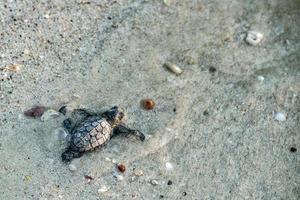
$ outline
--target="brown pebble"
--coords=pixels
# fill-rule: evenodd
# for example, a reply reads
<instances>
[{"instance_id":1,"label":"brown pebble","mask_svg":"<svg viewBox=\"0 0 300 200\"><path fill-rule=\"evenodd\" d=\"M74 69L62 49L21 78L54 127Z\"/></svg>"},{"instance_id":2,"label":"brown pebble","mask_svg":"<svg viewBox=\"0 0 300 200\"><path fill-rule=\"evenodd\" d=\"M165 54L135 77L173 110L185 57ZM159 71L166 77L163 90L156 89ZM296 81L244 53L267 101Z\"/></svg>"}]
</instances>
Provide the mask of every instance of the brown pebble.
<instances>
[{"instance_id":1,"label":"brown pebble","mask_svg":"<svg viewBox=\"0 0 300 200\"><path fill-rule=\"evenodd\" d=\"M120 172L124 173L126 170L126 168L124 164L118 164L117 167Z\"/></svg>"},{"instance_id":2,"label":"brown pebble","mask_svg":"<svg viewBox=\"0 0 300 200\"><path fill-rule=\"evenodd\" d=\"M46 109L45 107L41 106L38 106L34 107L24 112L24 115L30 117L35 117L33 118L41 117L45 111Z\"/></svg>"},{"instance_id":3,"label":"brown pebble","mask_svg":"<svg viewBox=\"0 0 300 200\"><path fill-rule=\"evenodd\" d=\"M142 105L144 109L148 110L152 110L154 108L155 104L155 102L151 99L143 99L141 102Z\"/></svg>"}]
</instances>

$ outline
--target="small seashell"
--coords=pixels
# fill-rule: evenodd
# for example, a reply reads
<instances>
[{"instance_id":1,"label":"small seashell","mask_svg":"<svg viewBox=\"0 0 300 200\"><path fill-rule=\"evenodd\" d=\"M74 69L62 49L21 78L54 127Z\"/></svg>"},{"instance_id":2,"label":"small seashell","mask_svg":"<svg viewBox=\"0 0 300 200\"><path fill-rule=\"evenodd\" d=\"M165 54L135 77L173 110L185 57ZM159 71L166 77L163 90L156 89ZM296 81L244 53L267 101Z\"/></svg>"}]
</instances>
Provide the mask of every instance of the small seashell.
<instances>
[{"instance_id":1,"label":"small seashell","mask_svg":"<svg viewBox=\"0 0 300 200\"><path fill-rule=\"evenodd\" d=\"M73 172L77 170L77 169L76 165L72 164L69 164L69 170Z\"/></svg>"},{"instance_id":2,"label":"small seashell","mask_svg":"<svg viewBox=\"0 0 300 200\"><path fill-rule=\"evenodd\" d=\"M259 44L262 40L263 38L263 34L256 31L250 31L247 33L246 42L249 44L253 46L255 46Z\"/></svg>"},{"instance_id":3,"label":"small seashell","mask_svg":"<svg viewBox=\"0 0 300 200\"><path fill-rule=\"evenodd\" d=\"M169 70L170 71L177 75L179 75L184 71L176 65L172 63L168 62L166 62L165 65Z\"/></svg>"},{"instance_id":4,"label":"small seashell","mask_svg":"<svg viewBox=\"0 0 300 200\"><path fill-rule=\"evenodd\" d=\"M170 162L166 162L166 164L165 165L167 170L173 170L173 166Z\"/></svg>"},{"instance_id":5,"label":"small seashell","mask_svg":"<svg viewBox=\"0 0 300 200\"><path fill-rule=\"evenodd\" d=\"M45 111L46 109L45 107L41 106L38 106L34 107L24 112L24 115L30 117L35 117L33 118L41 117Z\"/></svg>"},{"instance_id":6,"label":"small seashell","mask_svg":"<svg viewBox=\"0 0 300 200\"><path fill-rule=\"evenodd\" d=\"M104 193L108 191L109 189L107 186L103 185L103 187L102 185L98 191L98 193Z\"/></svg>"},{"instance_id":7,"label":"small seashell","mask_svg":"<svg viewBox=\"0 0 300 200\"><path fill-rule=\"evenodd\" d=\"M52 118L55 118L59 116L60 115L59 112L58 112L54 110L50 109L43 113L42 117L41 115L41 119L42 121L46 121Z\"/></svg>"},{"instance_id":8,"label":"small seashell","mask_svg":"<svg viewBox=\"0 0 300 200\"><path fill-rule=\"evenodd\" d=\"M275 119L276 120L281 122L286 121L286 115L285 114L281 112L277 112L274 117Z\"/></svg>"},{"instance_id":9,"label":"small seashell","mask_svg":"<svg viewBox=\"0 0 300 200\"><path fill-rule=\"evenodd\" d=\"M133 173L135 176L142 176L143 175L143 171L139 169L135 169Z\"/></svg>"},{"instance_id":10,"label":"small seashell","mask_svg":"<svg viewBox=\"0 0 300 200\"><path fill-rule=\"evenodd\" d=\"M158 185L158 181L154 179L153 179L149 182L153 185Z\"/></svg>"}]
</instances>

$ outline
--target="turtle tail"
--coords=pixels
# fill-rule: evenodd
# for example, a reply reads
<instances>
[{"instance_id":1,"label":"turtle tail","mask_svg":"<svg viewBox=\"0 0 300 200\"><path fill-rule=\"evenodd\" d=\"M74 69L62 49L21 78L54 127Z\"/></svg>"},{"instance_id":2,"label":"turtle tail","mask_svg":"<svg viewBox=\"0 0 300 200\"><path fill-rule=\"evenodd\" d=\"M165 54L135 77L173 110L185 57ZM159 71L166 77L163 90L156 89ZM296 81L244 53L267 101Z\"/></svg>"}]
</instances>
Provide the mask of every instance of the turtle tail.
<instances>
[{"instance_id":1,"label":"turtle tail","mask_svg":"<svg viewBox=\"0 0 300 200\"><path fill-rule=\"evenodd\" d=\"M68 162L74 159L74 158L78 158L81 157L82 153L81 153L77 151L75 151L70 148L68 148L63 154L62 152L62 157L61 155L63 161L66 162Z\"/></svg>"}]
</instances>

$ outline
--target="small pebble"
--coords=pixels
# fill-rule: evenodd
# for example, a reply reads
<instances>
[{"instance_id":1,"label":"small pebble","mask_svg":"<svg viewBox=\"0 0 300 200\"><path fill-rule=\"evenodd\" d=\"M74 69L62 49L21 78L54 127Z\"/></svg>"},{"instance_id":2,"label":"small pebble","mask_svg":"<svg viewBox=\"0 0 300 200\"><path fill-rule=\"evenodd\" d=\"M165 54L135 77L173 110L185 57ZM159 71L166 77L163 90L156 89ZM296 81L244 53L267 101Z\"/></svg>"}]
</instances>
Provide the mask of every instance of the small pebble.
<instances>
[{"instance_id":1,"label":"small pebble","mask_svg":"<svg viewBox=\"0 0 300 200\"><path fill-rule=\"evenodd\" d=\"M149 182L153 185L158 185L158 181L154 179L153 179Z\"/></svg>"},{"instance_id":2,"label":"small pebble","mask_svg":"<svg viewBox=\"0 0 300 200\"><path fill-rule=\"evenodd\" d=\"M107 186L103 185L103 187L102 185L98 191L98 193L104 193L108 191L109 189Z\"/></svg>"},{"instance_id":3,"label":"small pebble","mask_svg":"<svg viewBox=\"0 0 300 200\"><path fill-rule=\"evenodd\" d=\"M63 106L59 109L59 112L63 114L64 115L66 115L67 111L67 107L65 105Z\"/></svg>"},{"instance_id":4,"label":"small pebble","mask_svg":"<svg viewBox=\"0 0 300 200\"><path fill-rule=\"evenodd\" d=\"M120 164L117 165L118 170L122 173L123 173L127 170L126 169L125 165L120 163Z\"/></svg>"},{"instance_id":5,"label":"small pebble","mask_svg":"<svg viewBox=\"0 0 300 200\"><path fill-rule=\"evenodd\" d=\"M172 181L170 179L167 183L167 185L172 185Z\"/></svg>"},{"instance_id":6,"label":"small pebble","mask_svg":"<svg viewBox=\"0 0 300 200\"><path fill-rule=\"evenodd\" d=\"M55 129L54 132L54 133L59 140L65 140L67 138L68 134L65 129L60 127L60 128Z\"/></svg>"},{"instance_id":7,"label":"small pebble","mask_svg":"<svg viewBox=\"0 0 300 200\"><path fill-rule=\"evenodd\" d=\"M92 182L90 181L94 180L94 178L88 175L85 175L84 177L88 182Z\"/></svg>"},{"instance_id":8,"label":"small pebble","mask_svg":"<svg viewBox=\"0 0 300 200\"><path fill-rule=\"evenodd\" d=\"M187 192L183 192L183 196L186 196L187 194Z\"/></svg>"},{"instance_id":9,"label":"small pebble","mask_svg":"<svg viewBox=\"0 0 300 200\"><path fill-rule=\"evenodd\" d=\"M77 167L73 164L69 164L69 170L73 172L77 170Z\"/></svg>"},{"instance_id":10,"label":"small pebble","mask_svg":"<svg viewBox=\"0 0 300 200\"><path fill-rule=\"evenodd\" d=\"M141 106L142 105L144 109L148 110L152 110L155 106L155 102L151 99L147 99L149 98L145 99L144 98L141 102Z\"/></svg>"},{"instance_id":11,"label":"small pebble","mask_svg":"<svg viewBox=\"0 0 300 200\"><path fill-rule=\"evenodd\" d=\"M173 166L170 162L166 162L166 164L165 165L167 170L173 170Z\"/></svg>"},{"instance_id":12,"label":"small pebble","mask_svg":"<svg viewBox=\"0 0 300 200\"><path fill-rule=\"evenodd\" d=\"M217 71L216 68L211 66L210 68L209 66L209 72L211 73L215 73Z\"/></svg>"},{"instance_id":13,"label":"small pebble","mask_svg":"<svg viewBox=\"0 0 300 200\"><path fill-rule=\"evenodd\" d=\"M59 112L56 111L52 109L47 110L46 113L45 111L41 117L42 122L43 121L46 121L50 119L58 117L60 115Z\"/></svg>"},{"instance_id":14,"label":"small pebble","mask_svg":"<svg viewBox=\"0 0 300 200\"><path fill-rule=\"evenodd\" d=\"M142 176L143 175L143 171L139 169L135 169L134 172L133 172L135 176Z\"/></svg>"},{"instance_id":15,"label":"small pebble","mask_svg":"<svg viewBox=\"0 0 300 200\"><path fill-rule=\"evenodd\" d=\"M255 31L250 31L247 33L246 42L249 44L253 46L255 46L259 44L262 40L263 38L263 34L259 32Z\"/></svg>"},{"instance_id":16,"label":"small pebble","mask_svg":"<svg viewBox=\"0 0 300 200\"><path fill-rule=\"evenodd\" d=\"M262 76L257 76L257 80L263 82L264 81L264 77Z\"/></svg>"},{"instance_id":17,"label":"small pebble","mask_svg":"<svg viewBox=\"0 0 300 200\"><path fill-rule=\"evenodd\" d=\"M297 148L293 147L292 148L291 146L290 151L294 153L295 152L297 152Z\"/></svg>"},{"instance_id":18,"label":"small pebble","mask_svg":"<svg viewBox=\"0 0 300 200\"><path fill-rule=\"evenodd\" d=\"M281 122L286 121L286 115L285 114L281 112L277 112L275 115L275 120L280 121Z\"/></svg>"},{"instance_id":19,"label":"small pebble","mask_svg":"<svg viewBox=\"0 0 300 200\"><path fill-rule=\"evenodd\" d=\"M165 65L169 70L170 71L177 75L179 75L184 71L176 65L172 63L168 62L166 62Z\"/></svg>"},{"instance_id":20,"label":"small pebble","mask_svg":"<svg viewBox=\"0 0 300 200\"><path fill-rule=\"evenodd\" d=\"M42 116L46 109L45 107L41 106L38 106L34 107L24 112L24 114L25 116L37 118Z\"/></svg>"}]
</instances>

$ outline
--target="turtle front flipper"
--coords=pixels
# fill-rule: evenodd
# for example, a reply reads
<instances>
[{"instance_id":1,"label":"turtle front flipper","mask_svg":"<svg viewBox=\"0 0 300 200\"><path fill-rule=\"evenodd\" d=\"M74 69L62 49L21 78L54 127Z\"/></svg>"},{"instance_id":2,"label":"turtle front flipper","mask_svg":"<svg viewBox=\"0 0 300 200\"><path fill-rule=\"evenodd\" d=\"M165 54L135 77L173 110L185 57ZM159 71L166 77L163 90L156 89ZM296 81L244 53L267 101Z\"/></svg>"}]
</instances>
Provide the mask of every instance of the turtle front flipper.
<instances>
[{"instance_id":1,"label":"turtle front flipper","mask_svg":"<svg viewBox=\"0 0 300 200\"><path fill-rule=\"evenodd\" d=\"M114 135L125 134L131 134L137 137L142 141L146 140L145 139L145 135L140 131L138 130L131 129L127 127L122 124L123 125L119 125L114 128L113 137Z\"/></svg>"},{"instance_id":2,"label":"turtle front flipper","mask_svg":"<svg viewBox=\"0 0 300 200\"><path fill-rule=\"evenodd\" d=\"M61 155L63 161L66 162L68 162L74 159L74 158L78 158L82 156L83 154L82 152L76 151L70 148L68 148L63 154L62 152L62 157Z\"/></svg>"}]
</instances>

